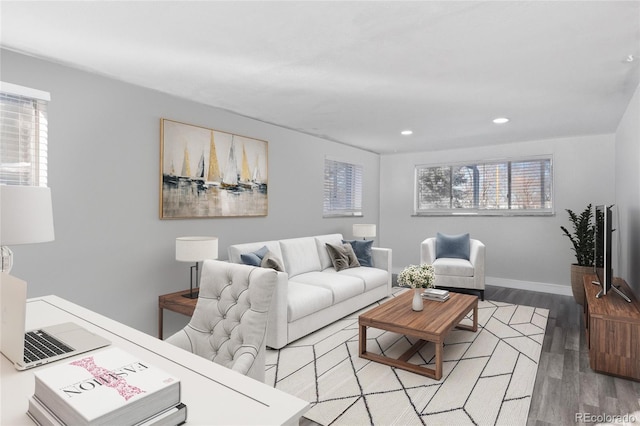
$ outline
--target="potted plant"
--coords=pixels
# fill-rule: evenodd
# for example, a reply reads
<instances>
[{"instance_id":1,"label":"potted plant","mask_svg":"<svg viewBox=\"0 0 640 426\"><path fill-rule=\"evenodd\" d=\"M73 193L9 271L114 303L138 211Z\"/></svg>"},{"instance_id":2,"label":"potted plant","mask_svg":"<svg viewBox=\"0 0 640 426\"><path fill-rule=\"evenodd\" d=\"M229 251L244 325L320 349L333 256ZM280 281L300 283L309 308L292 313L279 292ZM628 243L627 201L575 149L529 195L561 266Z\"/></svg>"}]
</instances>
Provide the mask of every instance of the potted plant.
<instances>
[{"instance_id":1,"label":"potted plant","mask_svg":"<svg viewBox=\"0 0 640 426\"><path fill-rule=\"evenodd\" d=\"M398 283L404 286L408 286L414 289L414 297L412 301L412 309L416 311L421 311L423 308L423 302L421 294L421 288L430 288L434 286L435 277L433 265L422 264L420 265L411 265L404 269L398 276Z\"/></svg>"},{"instance_id":2,"label":"potted plant","mask_svg":"<svg viewBox=\"0 0 640 426\"><path fill-rule=\"evenodd\" d=\"M573 227L573 231L571 234L566 227L561 226L564 235L568 237L573 245L572 249L576 257L576 263L571 264L571 285L574 298L580 305L584 305L584 293L583 280L584 274L593 274L595 226L593 219L594 215L591 203L579 214L575 214L571 209L566 209Z\"/></svg>"}]
</instances>

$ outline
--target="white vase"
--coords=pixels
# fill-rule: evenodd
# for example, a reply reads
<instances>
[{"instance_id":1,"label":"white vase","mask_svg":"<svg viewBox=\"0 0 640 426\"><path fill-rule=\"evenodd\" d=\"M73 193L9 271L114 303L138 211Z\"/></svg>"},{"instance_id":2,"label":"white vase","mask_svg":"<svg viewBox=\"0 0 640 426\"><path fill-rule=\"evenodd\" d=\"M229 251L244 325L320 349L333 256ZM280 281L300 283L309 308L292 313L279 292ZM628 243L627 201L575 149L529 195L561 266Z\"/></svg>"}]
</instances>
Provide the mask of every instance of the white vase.
<instances>
[{"instance_id":1,"label":"white vase","mask_svg":"<svg viewBox=\"0 0 640 426\"><path fill-rule=\"evenodd\" d=\"M421 295L422 289L420 288L415 288L414 290L414 294L412 304L412 309L415 311L422 311L423 309L423 300Z\"/></svg>"}]
</instances>

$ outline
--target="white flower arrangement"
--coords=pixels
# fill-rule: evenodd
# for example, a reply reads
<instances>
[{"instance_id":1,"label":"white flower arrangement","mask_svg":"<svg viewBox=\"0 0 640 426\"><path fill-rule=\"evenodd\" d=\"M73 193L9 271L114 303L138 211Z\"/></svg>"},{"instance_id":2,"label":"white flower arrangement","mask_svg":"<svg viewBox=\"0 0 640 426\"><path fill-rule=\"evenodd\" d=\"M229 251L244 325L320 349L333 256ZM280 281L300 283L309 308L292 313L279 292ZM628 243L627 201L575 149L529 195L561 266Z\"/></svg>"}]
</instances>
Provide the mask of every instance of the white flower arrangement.
<instances>
[{"instance_id":1,"label":"white flower arrangement","mask_svg":"<svg viewBox=\"0 0 640 426\"><path fill-rule=\"evenodd\" d=\"M434 274L434 269L432 265L424 264L420 265L411 265L405 268L398 276L398 284L408 286L412 288L430 288L434 286L435 275Z\"/></svg>"}]
</instances>

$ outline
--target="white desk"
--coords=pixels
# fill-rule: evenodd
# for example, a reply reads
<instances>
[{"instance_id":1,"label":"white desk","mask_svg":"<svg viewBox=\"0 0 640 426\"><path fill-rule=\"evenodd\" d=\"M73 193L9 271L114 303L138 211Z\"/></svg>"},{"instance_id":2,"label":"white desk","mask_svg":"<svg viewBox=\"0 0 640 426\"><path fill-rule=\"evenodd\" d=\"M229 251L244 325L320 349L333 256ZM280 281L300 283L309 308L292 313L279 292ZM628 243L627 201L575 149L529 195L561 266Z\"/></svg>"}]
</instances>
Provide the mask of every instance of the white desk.
<instances>
[{"instance_id":1,"label":"white desk","mask_svg":"<svg viewBox=\"0 0 640 426\"><path fill-rule=\"evenodd\" d=\"M75 322L110 340L112 344L128 351L180 378L182 400L187 406L188 413L187 424L192 425L265 425L298 424L300 418L309 407L307 402L249 378L205 359L187 352L158 339L55 296L29 299L27 306L27 329L69 321ZM0 425L11 425L34 424L27 415L28 399L34 392L33 370L17 371L6 357L0 356Z\"/></svg>"}]
</instances>

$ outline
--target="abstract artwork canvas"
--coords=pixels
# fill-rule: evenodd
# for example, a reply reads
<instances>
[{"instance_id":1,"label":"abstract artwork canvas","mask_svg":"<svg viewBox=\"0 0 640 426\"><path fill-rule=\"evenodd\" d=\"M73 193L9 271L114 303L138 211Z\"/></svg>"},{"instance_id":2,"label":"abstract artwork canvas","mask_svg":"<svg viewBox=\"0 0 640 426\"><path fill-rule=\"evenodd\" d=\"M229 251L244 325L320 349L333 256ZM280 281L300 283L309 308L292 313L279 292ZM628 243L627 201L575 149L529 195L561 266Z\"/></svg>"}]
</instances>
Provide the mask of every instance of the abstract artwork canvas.
<instances>
[{"instance_id":1,"label":"abstract artwork canvas","mask_svg":"<svg viewBox=\"0 0 640 426\"><path fill-rule=\"evenodd\" d=\"M267 163L268 145L266 141L166 119L161 119L161 150L160 219L260 216L266 216L268 209L268 176Z\"/></svg>"}]
</instances>

